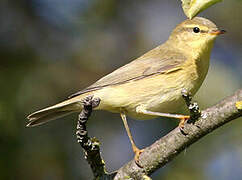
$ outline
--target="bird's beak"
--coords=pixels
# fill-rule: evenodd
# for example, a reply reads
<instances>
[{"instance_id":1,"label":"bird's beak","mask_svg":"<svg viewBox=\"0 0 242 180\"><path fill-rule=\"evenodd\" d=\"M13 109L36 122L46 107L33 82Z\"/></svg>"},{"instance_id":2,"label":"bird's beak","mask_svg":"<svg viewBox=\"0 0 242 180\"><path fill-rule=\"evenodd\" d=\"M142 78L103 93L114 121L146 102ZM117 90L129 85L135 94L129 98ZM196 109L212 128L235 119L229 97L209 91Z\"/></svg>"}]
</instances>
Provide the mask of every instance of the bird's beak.
<instances>
[{"instance_id":1,"label":"bird's beak","mask_svg":"<svg viewBox=\"0 0 242 180\"><path fill-rule=\"evenodd\" d=\"M209 34L216 35L220 35L226 33L226 32L227 31L223 30L215 29L217 30L213 30L209 32Z\"/></svg>"}]
</instances>

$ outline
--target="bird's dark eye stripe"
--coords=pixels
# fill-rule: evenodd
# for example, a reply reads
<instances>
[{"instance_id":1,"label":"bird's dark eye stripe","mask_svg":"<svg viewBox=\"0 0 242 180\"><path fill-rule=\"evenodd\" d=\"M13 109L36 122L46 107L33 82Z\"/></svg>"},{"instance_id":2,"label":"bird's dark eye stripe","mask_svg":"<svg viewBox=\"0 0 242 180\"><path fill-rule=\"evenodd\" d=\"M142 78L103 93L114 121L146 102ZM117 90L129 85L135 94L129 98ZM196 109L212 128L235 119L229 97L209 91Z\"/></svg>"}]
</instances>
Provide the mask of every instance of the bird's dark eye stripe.
<instances>
[{"instance_id":1,"label":"bird's dark eye stripe","mask_svg":"<svg viewBox=\"0 0 242 180\"><path fill-rule=\"evenodd\" d=\"M199 29L199 33L207 33L209 31L205 30ZM194 28L187 28L184 30L191 32L191 31L194 32Z\"/></svg>"}]
</instances>

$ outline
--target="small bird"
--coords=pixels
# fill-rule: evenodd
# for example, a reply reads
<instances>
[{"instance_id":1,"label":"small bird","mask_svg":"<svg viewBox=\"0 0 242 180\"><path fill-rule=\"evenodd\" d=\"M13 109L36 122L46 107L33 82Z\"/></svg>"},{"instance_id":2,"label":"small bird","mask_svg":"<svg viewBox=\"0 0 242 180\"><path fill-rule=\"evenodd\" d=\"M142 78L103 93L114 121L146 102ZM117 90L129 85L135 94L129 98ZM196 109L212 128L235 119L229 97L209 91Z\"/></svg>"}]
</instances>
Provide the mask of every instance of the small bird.
<instances>
[{"instance_id":1,"label":"small bird","mask_svg":"<svg viewBox=\"0 0 242 180\"><path fill-rule=\"evenodd\" d=\"M191 20L184 20L181 24L177 25L166 42L151 50L140 57L121 67L100 79L95 83L85 89L70 96L67 100L60 103L33 113L28 116L29 121L26 127L33 127L75 112L80 112L82 109L82 100L89 95L101 99L99 106L93 110L106 110L111 112L120 113L122 119L134 152L136 163L142 150L135 145L127 122L126 115L141 120L154 118L159 116L180 119L180 128L184 125L185 121L189 119L189 115L171 114L177 111L177 109L185 104L182 97L182 90L185 89L193 96L197 91L203 82L208 71L211 51L216 37L226 32L223 30L219 30L214 23L207 19L201 17L197 17Z\"/></svg>"}]
</instances>

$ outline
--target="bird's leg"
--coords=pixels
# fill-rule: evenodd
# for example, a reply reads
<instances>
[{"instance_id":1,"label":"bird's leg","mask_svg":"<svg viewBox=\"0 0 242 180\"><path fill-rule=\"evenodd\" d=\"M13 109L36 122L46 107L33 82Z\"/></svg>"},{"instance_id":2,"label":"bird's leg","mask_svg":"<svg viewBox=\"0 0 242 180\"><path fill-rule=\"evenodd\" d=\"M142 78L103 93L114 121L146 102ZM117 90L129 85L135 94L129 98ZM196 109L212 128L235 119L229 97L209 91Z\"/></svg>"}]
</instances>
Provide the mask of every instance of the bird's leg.
<instances>
[{"instance_id":1,"label":"bird's leg","mask_svg":"<svg viewBox=\"0 0 242 180\"><path fill-rule=\"evenodd\" d=\"M177 114L165 113L155 112L146 110L146 108L145 107L141 105L136 108L136 112L139 113L146 114L144 115L158 116L162 117L175 118L180 120L179 124L179 128L182 129L184 128L184 124L189 120L190 122L194 122L197 118L201 116L201 112L200 112L198 104L195 102L192 103L191 100L192 100L191 95L187 90L183 89L181 93L182 93L182 97L183 97L190 112L190 116L188 115Z\"/></svg>"},{"instance_id":2,"label":"bird's leg","mask_svg":"<svg viewBox=\"0 0 242 180\"><path fill-rule=\"evenodd\" d=\"M133 152L135 153L135 157L134 158L137 165L141 167L139 163L139 155L143 152L143 148L141 151L135 144L133 138L131 134L131 132L128 125L125 113L126 112L122 111L121 112L120 114L122 119L127 133L132 146Z\"/></svg>"},{"instance_id":3,"label":"bird's leg","mask_svg":"<svg viewBox=\"0 0 242 180\"><path fill-rule=\"evenodd\" d=\"M153 116L158 116L162 117L175 118L180 120L179 127L182 128L184 127L184 123L191 117L187 115L178 114L164 113L150 111L146 110L144 106L139 106L136 108L136 112L139 113L140 113Z\"/></svg>"}]
</instances>

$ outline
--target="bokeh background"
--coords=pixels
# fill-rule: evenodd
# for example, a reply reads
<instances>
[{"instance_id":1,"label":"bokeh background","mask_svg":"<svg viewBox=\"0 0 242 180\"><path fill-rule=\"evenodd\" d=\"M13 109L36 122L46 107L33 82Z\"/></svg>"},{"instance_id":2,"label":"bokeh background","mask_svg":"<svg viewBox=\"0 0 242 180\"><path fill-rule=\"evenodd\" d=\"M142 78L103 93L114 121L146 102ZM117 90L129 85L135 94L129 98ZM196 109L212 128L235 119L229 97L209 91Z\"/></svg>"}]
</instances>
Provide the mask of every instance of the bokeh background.
<instances>
[{"instance_id":1,"label":"bokeh background","mask_svg":"<svg viewBox=\"0 0 242 180\"><path fill-rule=\"evenodd\" d=\"M63 100L69 95L91 84L104 75L125 64L165 41L174 27L186 18L182 10L180 1L158 0L125 0L119 1L113 0L0 0L0 7L0 167L0 180L11 180L50 180L81 179L88 180L92 178L92 173L84 157L81 147L77 144L75 134L77 114L69 116L42 126L33 128L26 128L26 116L31 112ZM203 180L217 179L222 180L237 180L242 179L242 119L237 119L212 133L187 149L166 166L153 174L152 179ZM219 3L200 14L212 20L220 27L227 30L227 34L218 38L215 44L211 58L211 64L207 79L195 97L202 109L214 104L237 89L242 87L242 18L241 14L242 6L242 0L232 0ZM88 123L89 134L96 137L102 142L101 149L108 170L112 171L117 169L133 158L132 150L126 133L119 115L106 112L94 112ZM128 119L135 141L139 147L146 147L169 132L178 125L176 120L160 118L148 121L139 121Z\"/></svg>"}]
</instances>

